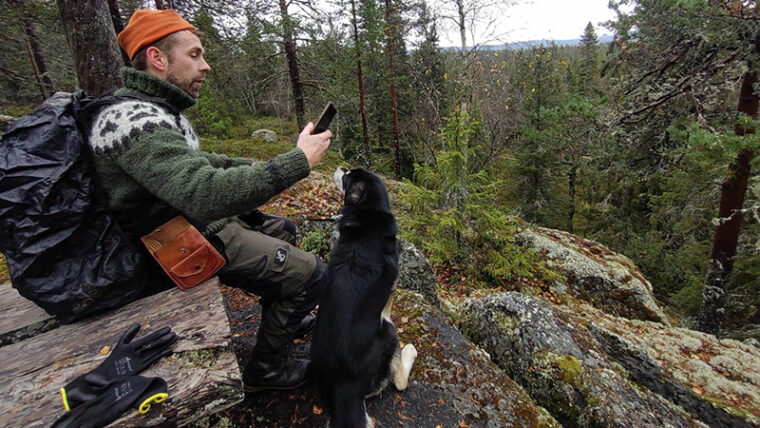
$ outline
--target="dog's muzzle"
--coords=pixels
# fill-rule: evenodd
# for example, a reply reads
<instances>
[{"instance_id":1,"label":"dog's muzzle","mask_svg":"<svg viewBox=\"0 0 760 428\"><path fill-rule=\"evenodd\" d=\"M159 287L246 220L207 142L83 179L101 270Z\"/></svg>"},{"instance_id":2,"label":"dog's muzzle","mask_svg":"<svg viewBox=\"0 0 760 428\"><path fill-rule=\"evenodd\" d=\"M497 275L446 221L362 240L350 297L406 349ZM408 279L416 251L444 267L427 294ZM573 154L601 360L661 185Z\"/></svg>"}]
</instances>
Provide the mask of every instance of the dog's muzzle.
<instances>
[{"instance_id":1,"label":"dog's muzzle","mask_svg":"<svg viewBox=\"0 0 760 428\"><path fill-rule=\"evenodd\" d=\"M345 190L343 184L343 180L344 176L350 172L349 170L341 166L339 166L336 170L334 174L334 181L337 187L343 195L344 193L345 195Z\"/></svg>"}]
</instances>

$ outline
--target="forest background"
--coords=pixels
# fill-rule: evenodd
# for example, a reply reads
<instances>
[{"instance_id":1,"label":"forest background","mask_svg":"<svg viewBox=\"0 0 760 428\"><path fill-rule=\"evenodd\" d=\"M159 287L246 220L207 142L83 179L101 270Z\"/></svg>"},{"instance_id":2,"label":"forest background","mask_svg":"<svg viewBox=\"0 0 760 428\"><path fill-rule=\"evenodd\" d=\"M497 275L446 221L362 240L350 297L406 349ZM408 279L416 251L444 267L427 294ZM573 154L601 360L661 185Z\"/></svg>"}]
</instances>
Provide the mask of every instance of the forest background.
<instances>
[{"instance_id":1,"label":"forest background","mask_svg":"<svg viewBox=\"0 0 760 428\"><path fill-rule=\"evenodd\" d=\"M590 22L576 47L548 43L516 49L503 44L475 45L468 37L492 26L513 3L508 0L441 0L434 8L423 0L327 0L318 3L295 0L242 0L235 3L217 0L107 0L113 26L117 33L137 8L175 8L205 34L204 45L211 69L197 106L186 112L207 149L242 155L256 153L251 132L264 126L277 132L281 141L292 141L307 120L315 118L328 100L339 108L331 149L353 165L367 167L402 180L398 188L402 235L423 249L436 267L444 292L457 293L473 289L515 289L530 281L552 281L552 275L537 258L514 243L513 233L526 223L564 230L602 243L634 260L651 282L656 296L689 326L697 327L706 281L727 304L722 325L729 335L760 335L760 181L757 174L757 68L760 61L760 13L754 1L672 0L609 1L618 17L604 25L615 34L613 43L600 44ZM15 117L26 113L55 91L77 88L77 61L67 47L67 25L79 25L58 12L77 7L74 0L0 0L0 114ZM440 26L455 25L462 43L456 48L439 46ZM754 98L754 110L741 103ZM716 331L714 326L698 325L703 330ZM731 196L735 207L725 210Z\"/></svg>"}]
</instances>

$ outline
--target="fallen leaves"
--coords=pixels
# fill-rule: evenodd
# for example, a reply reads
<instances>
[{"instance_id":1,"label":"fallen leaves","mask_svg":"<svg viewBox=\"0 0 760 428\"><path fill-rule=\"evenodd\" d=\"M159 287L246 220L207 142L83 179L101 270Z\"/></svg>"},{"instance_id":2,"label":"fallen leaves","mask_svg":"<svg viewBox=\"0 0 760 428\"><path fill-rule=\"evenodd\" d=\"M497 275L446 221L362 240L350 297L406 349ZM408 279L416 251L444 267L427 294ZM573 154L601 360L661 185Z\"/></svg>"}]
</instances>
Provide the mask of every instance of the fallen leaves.
<instances>
[{"instance_id":1,"label":"fallen leaves","mask_svg":"<svg viewBox=\"0 0 760 428\"><path fill-rule=\"evenodd\" d=\"M298 183L282 192L266 204L259 208L266 213L285 217L304 216L311 218L330 218L338 213L342 204L342 197L330 178L323 174L313 174L312 176Z\"/></svg>"}]
</instances>

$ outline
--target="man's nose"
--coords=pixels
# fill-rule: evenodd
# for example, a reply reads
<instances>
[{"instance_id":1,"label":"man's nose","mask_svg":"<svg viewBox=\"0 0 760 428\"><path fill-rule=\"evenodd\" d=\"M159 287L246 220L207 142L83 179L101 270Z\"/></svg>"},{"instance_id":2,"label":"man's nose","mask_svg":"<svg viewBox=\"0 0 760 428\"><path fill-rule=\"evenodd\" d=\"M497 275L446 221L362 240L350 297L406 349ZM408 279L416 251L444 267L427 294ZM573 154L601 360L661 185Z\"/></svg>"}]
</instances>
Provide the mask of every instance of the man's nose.
<instances>
[{"instance_id":1,"label":"man's nose","mask_svg":"<svg viewBox=\"0 0 760 428\"><path fill-rule=\"evenodd\" d=\"M206 61L204 60L206 59L202 59L202 63L200 67L200 71L207 73L209 70L210 72L210 67Z\"/></svg>"}]
</instances>

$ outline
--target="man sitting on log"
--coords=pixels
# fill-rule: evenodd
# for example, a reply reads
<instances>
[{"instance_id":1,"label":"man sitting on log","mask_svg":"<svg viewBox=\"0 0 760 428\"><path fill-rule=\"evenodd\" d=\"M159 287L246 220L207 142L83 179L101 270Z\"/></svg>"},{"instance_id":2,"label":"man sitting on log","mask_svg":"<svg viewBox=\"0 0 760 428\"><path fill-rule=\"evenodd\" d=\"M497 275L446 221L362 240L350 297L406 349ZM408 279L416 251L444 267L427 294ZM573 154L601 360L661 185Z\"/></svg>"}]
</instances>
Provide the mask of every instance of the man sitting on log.
<instances>
[{"instance_id":1,"label":"man sitting on log","mask_svg":"<svg viewBox=\"0 0 760 428\"><path fill-rule=\"evenodd\" d=\"M117 39L135 67L122 69L123 88L116 90L115 95L138 91L151 97L155 102L127 100L106 107L95 116L88 134L95 171L109 207L124 230L136 240L176 216L182 215L195 225L224 257L227 264L219 272L221 282L260 295L262 305L262 319L253 353L243 375L245 390L288 389L301 385L305 380L308 360L287 358L287 347L295 336L305 334L313 327L314 317L311 313L323 289L324 265L318 258L294 247L296 228L289 220L261 214L256 208L309 174L322 158L330 142L330 130L311 136L311 122L300 132L295 149L262 162L199 151L199 140L182 111L194 105L210 67L205 60L199 32L173 10L137 10Z\"/></svg>"}]
</instances>

